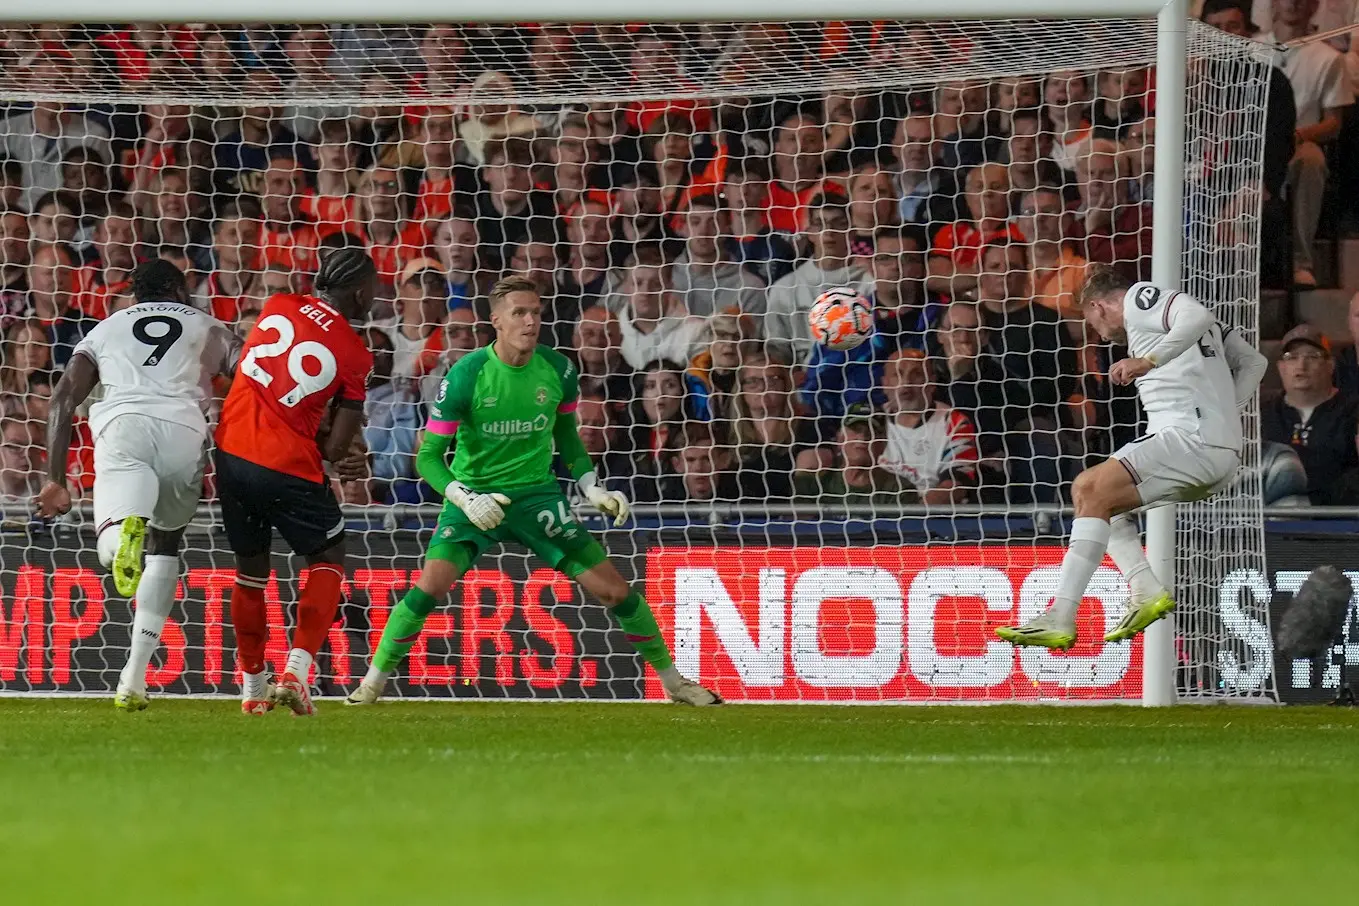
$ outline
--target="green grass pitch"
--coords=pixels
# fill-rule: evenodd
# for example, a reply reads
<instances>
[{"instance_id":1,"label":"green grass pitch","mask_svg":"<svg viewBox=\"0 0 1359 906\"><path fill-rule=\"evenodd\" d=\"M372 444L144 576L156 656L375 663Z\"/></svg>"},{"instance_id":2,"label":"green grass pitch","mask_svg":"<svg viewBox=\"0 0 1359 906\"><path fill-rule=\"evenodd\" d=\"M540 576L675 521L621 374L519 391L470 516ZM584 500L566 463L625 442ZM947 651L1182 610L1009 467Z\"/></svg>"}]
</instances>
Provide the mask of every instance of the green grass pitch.
<instances>
[{"instance_id":1,"label":"green grass pitch","mask_svg":"<svg viewBox=\"0 0 1359 906\"><path fill-rule=\"evenodd\" d=\"M904 708L734 707L701 711L654 705L390 704L358 711L327 701L316 720L242 717L233 703L158 700L148 712L124 716L103 700L0 700L0 900L11 903L80 904L625 904L1259 904L1359 901L1359 713L1341 709L1187 708Z\"/></svg>"}]
</instances>

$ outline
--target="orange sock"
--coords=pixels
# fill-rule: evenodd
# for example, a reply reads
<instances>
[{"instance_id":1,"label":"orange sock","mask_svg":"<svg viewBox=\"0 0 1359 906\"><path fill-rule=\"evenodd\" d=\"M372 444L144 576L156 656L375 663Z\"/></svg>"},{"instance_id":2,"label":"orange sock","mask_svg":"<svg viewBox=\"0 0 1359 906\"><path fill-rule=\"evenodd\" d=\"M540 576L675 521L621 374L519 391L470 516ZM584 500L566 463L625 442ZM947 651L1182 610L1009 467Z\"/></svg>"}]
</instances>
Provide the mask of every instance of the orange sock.
<instances>
[{"instance_id":1,"label":"orange sock","mask_svg":"<svg viewBox=\"0 0 1359 906\"><path fill-rule=\"evenodd\" d=\"M311 567L299 600L297 626L293 636L293 648L303 650L314 658L324 641L336 615L342 592L343 569L335 564L323 563Z\"/></svg>"},{"instance_id":2,"label":"orange sock","mask_svg":"<svg viewBox=\"0 0 1359 906\"><path fill-rule=\"evenodd\" d=\"M265 668L265 653L268 629L263 584L256 585L257 580L238 576L230 597L230 612L235 633L238 655L243 671L248 674L261 674Z\"/></svg>"}]
</instances>

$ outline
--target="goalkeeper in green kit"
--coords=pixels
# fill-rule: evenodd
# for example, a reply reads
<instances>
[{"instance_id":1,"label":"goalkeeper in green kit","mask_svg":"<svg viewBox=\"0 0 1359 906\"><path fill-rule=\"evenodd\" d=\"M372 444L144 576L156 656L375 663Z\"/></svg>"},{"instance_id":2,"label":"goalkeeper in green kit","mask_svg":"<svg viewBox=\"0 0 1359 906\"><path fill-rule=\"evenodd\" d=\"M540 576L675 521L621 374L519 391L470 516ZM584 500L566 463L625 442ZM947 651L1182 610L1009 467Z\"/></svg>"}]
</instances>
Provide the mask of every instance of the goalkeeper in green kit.
<instances>
[{"instance_id":1,"label":"goalkeeper in green kit","mask_svg":"<svg viewBox=\"0 0 1359 906\"><path fill-rule=\"evenodd\" d=\"M417 583L392 611L365 679L346 699L350 705L371 705L381 696L387 680L416 641L429 614L440 604L456 582L491 545L515 539L605 603L641 657L656 670L671 700L692 705L720 705L721 697L679 674L648 604L609 561L603 547L574 519L552 471L554 447L589 502L620 526L628 517L629 503L621 493L602 488L579 435L574 414L578 395L576 366L556 351L538 344L542 305L534 284L526 278L510 277L499 281L489 294L495 343L463 357L451 368L440 389L416 462L421 476L446 498ZM451 471L446 454L456 435L457 443Z\"/></svg>"}]
</instances>

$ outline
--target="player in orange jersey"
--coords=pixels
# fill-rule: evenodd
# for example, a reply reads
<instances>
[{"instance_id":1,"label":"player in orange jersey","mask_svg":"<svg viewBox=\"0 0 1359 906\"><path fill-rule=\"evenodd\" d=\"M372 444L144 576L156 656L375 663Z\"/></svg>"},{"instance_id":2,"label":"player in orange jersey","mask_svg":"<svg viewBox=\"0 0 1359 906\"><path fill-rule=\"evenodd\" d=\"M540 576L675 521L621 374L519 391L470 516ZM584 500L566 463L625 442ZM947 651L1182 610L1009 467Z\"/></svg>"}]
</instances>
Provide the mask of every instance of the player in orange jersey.
<instances>
[{"instance_id":1,"label":"player in orange jersey","mask_svg":"<svg viewBox=\"0 0 1359 906\"><path fill-rule=\"evenodd\" d=\"M367 380L374 361L351 321L364 319L375 294L378 274L372 260L360 249L340 249L325 257L315 278L315 296L279 295L268 300L245 344L236 377L226 399L216 435L216 475L223 520L238 572L229 604L243 671L243 712L261 715L281 703L298 715L315 714L307 683L314 657L335 617L344 576L344 520L324 471L323 460L338 466L342 479L355 463L348 453L361 427ZM307 560L310 570L300 596L296 629L284 673L271 691L265 671L267 622L264 592L271 569L272 531L275 527L293 551ZM336 411L327 437L317 436L333 403Z\"/></svg>"}]
</instances>

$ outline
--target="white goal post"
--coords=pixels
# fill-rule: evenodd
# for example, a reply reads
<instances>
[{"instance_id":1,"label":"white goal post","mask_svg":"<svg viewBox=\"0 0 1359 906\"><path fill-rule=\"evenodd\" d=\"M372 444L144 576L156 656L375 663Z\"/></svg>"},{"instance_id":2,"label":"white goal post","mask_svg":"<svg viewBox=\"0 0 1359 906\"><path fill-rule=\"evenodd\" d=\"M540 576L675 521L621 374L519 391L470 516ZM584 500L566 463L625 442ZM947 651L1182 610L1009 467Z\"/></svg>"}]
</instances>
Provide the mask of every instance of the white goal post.
<instances>
[{"instance_id":1,"label":"white goal post","mask_svg":"<svg viewBox=\"0 0 1359 906\"><path fill-rule=\"evenodd\" d=\"M620 0L594 0L570 7L557 0L509 0L455 5L433 0L284 0L243 0L197 9L186 16L182 5L162 0L10 0L0 5L0 23L124 21L129 22L242 22L295 23L374 22L395 25L446 21L451 13L464 22L491 23L548 22L625 23L644 17L649 22L723 22L801 20L874 20L906 17L920 21L1015 19L1025 21L1079 19L1157 19L1155 65L1156 130L1151 184L1153 238L1150 275L1162 287L1186 284L1184 239L1186 216L1186 93L1188 81L1189 0L1109 0L1094 5L1087 0L928 0L906 3L895 0L852 0L834 3L819 0L656 0L643 6ZM1165 706L1177 702L1177 689L1192 696L1239 698L1230 690L1185 688L1185 657L1177 652L1174 622L1162 620L1145 633L1140 700L1144 706ZM1146 544L1152 567L1167 587L1176 587L1177 537L1176 507L1164 506L1146 514ZM1254 504L1232 505L1226 517L1255 547L1243 568L1264 570L1258 494ZM1247 236L1243 249L1258 244L1258 199L1255 211L1241 211ZM1238 327L1254 332L1256 317L1253 305L1235 315ZM1214 572L1199 591L1208 597L1217 594L1219 574ZM1244 697L1268 697L1273 689L1263 681ZM1034 71L1030 57L1018 61L1011 76ZM1223 515L1208 504L1201 511L1205 520L1216 521ZM1229 293L1231 298L1250 297L1236 285ZM0 586L12 579L0 563ZM1209 569L1230 569L1225 558ZM1242 491L1248 497L1255 484L1251 478ZM1246 464L1253 465L1258 453L1249 453ZM30 93L20 91L12 96L31 99ZM0 102L9 93L0 83Z\"/></svg>"}]
</instances>

